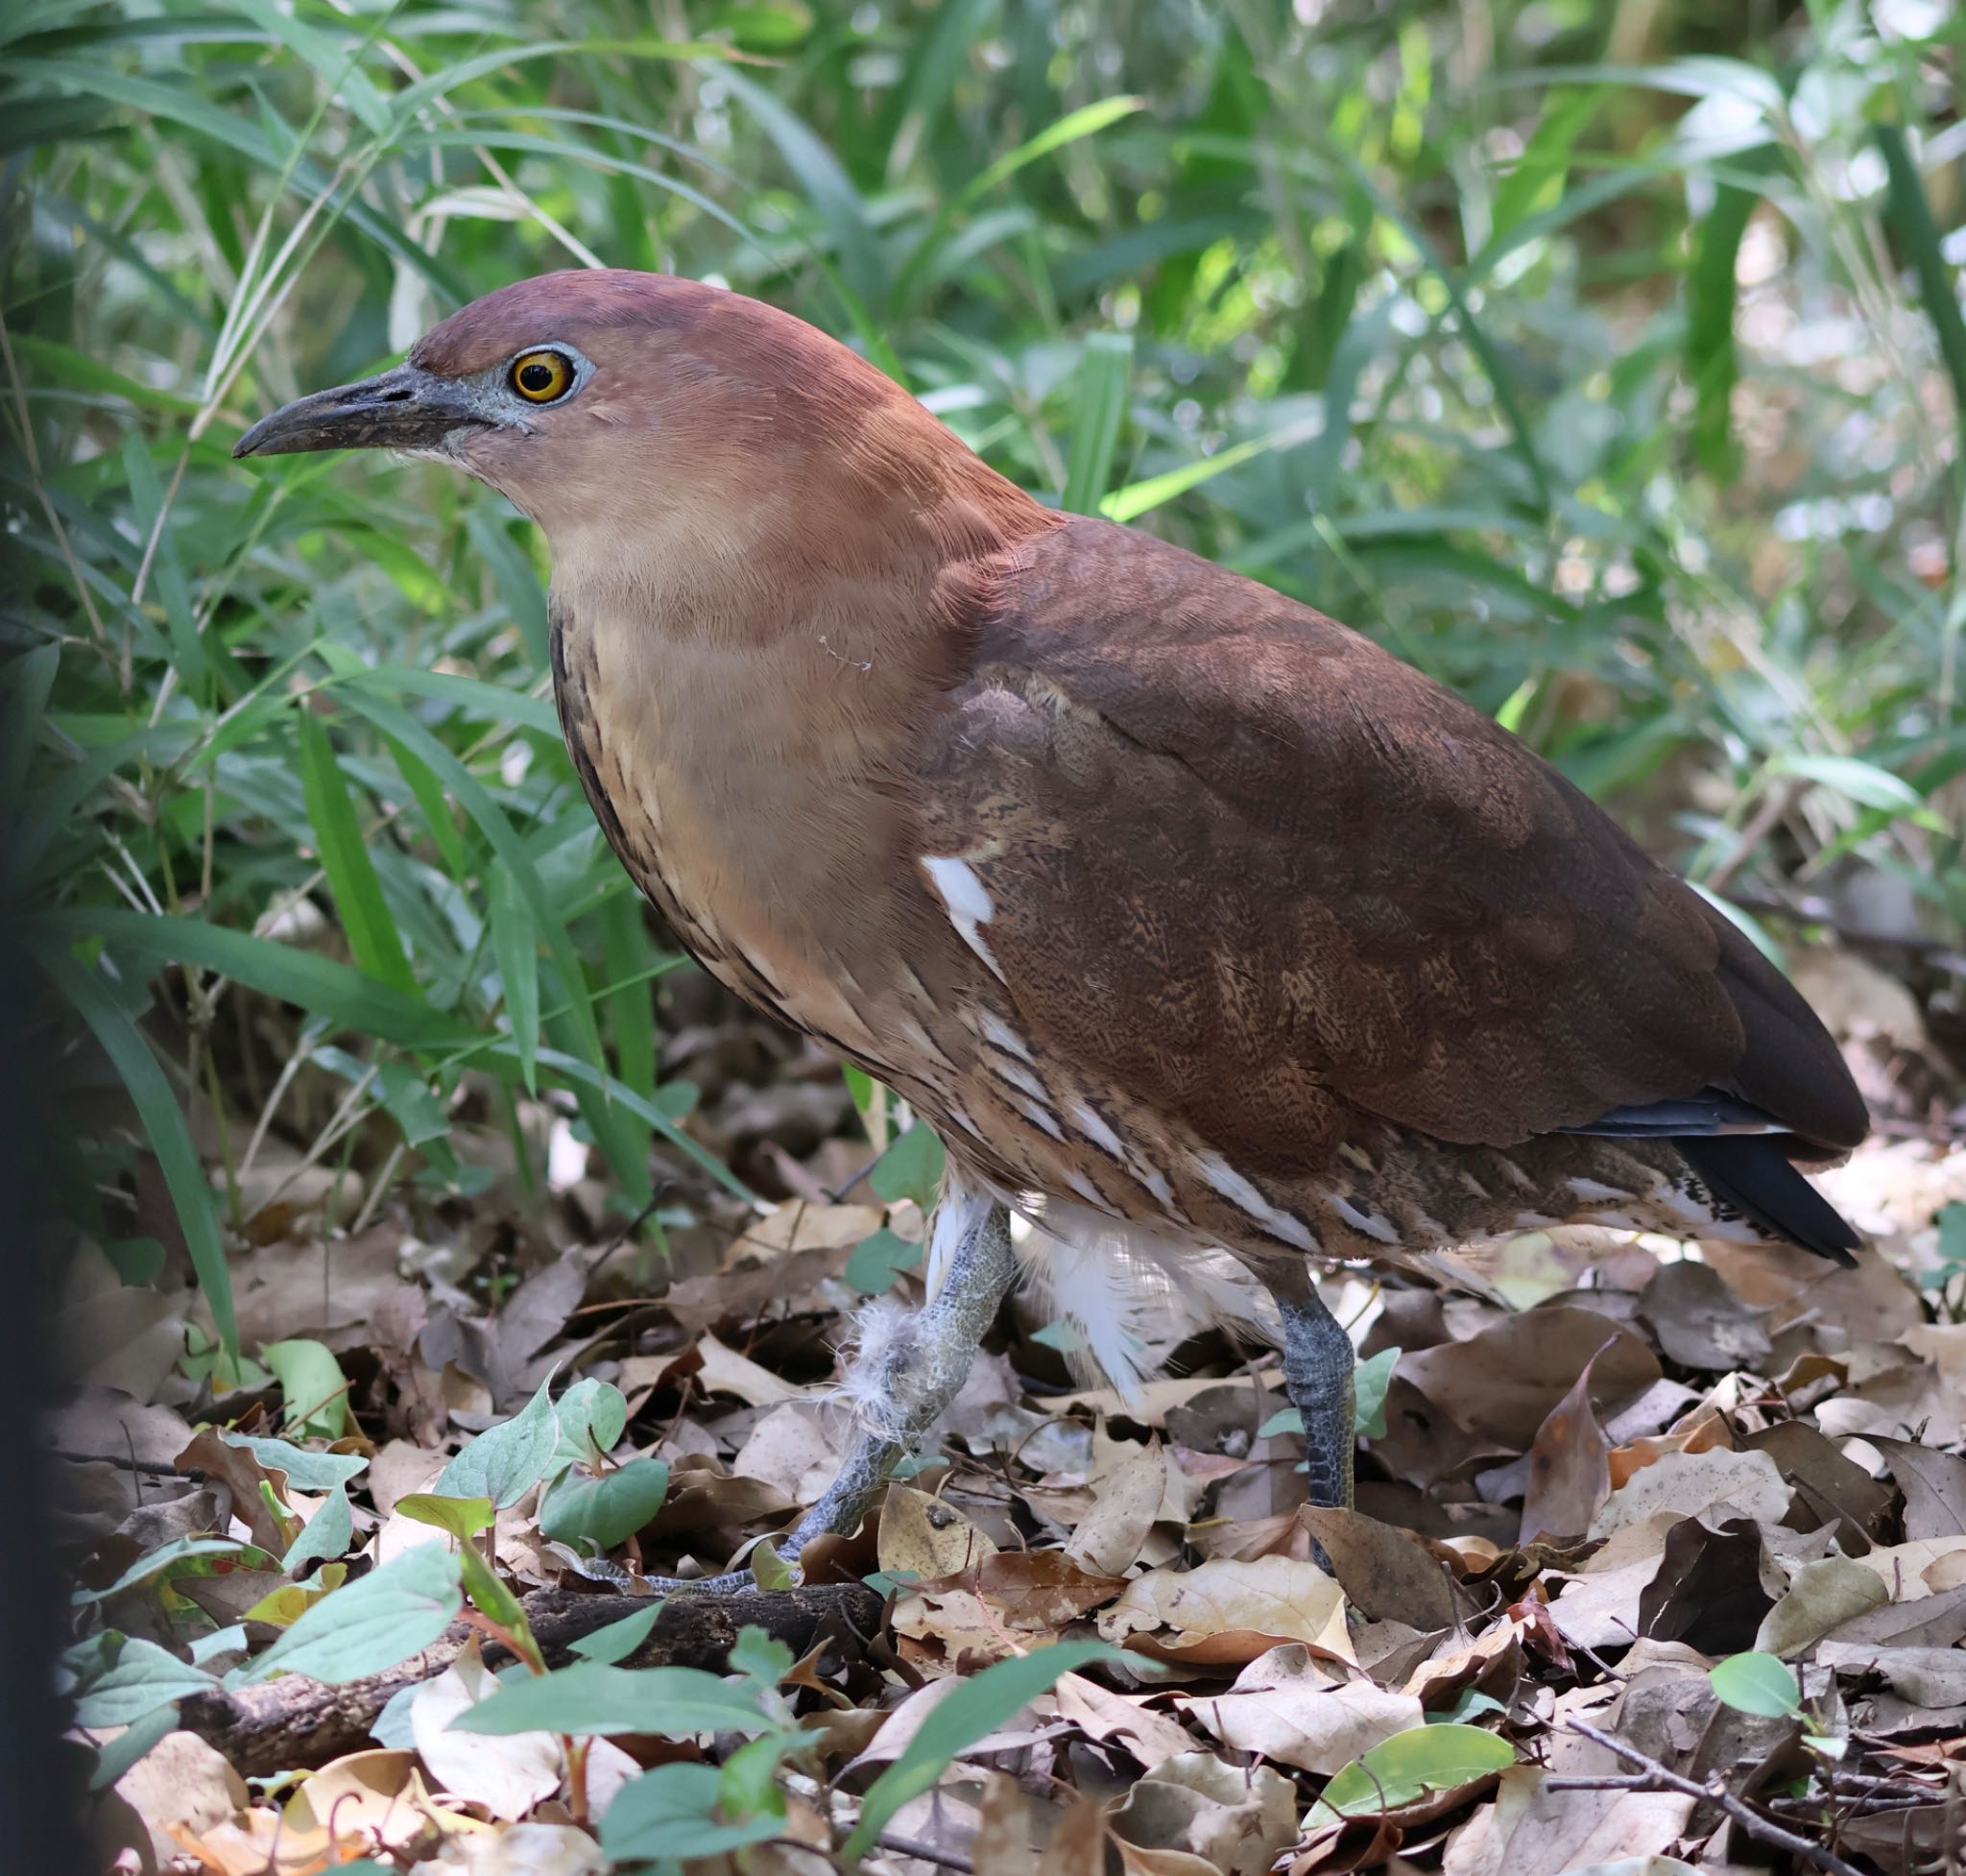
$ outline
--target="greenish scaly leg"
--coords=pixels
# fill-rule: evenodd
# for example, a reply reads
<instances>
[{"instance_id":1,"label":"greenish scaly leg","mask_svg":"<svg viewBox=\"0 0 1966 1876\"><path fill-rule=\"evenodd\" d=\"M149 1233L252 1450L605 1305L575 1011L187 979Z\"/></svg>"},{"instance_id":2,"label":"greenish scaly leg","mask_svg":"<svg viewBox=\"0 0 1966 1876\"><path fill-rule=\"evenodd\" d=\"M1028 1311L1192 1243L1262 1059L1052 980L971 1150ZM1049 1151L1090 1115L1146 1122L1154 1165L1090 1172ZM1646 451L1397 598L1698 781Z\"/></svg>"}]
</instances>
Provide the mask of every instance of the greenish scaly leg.
<instances>
[{"instance_id":1,"label":"greenish scaly leg","mask_svg":"<svg viewBox=\"0 0 1966 1876\"><path fill-rule=\"evenodd\" d=\"M1302 1283L1279 1283L1273 1287L1283 1328L1283 1370L1286 1393L1304 1421L1311 1506L1351 1508L1354 1497L1355 1410L1355 1353L1349 1335L1331 1313L1307 1277Z\"/></svg>"}]
</instances>

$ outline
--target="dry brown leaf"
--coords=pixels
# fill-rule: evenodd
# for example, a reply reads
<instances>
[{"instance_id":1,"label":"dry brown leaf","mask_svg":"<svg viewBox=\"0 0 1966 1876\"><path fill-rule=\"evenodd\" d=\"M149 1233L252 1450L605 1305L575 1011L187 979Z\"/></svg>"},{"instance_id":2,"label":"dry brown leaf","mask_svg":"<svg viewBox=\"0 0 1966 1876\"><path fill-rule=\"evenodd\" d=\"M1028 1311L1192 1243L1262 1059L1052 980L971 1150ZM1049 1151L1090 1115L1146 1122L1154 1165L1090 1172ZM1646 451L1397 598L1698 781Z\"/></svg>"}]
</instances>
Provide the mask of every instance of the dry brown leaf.
<instances>
[{"instance_id":1,"label":"dry brown leaf","mask_svg":"<svg viewBox=\"0 0 1966 1876\"><path fill-rule=\"evenodd\" d=\"M168 1733L116 1781L115 1791L127 1801L151 1834L154 1850L160 1864L178 1853L183 1835L195 1837L246 1810L250 1801L246 1786L228 1762L205 1741L186 1731Z\"/></svg>"},{"instance_id":2,"label":"dry brown leaf","mask_svg":"<svg viewBox=\"0 0 1966 1876\"><path fill-rule=\"evenodd\" d=\"M225 1442L212 1428L202 1429L175 1459L180 1467L196 1467L228 1487L231 1493L231 1515L246 1525L253 1543L276 1558L284 1554L292 1539L265 1503L259 1488L262 1482L274 1484L277 1496L283 1497L287 1475L262 1466L250 1450Z\"/></svg>"},{"instance_id":3,"label":"dry brown leaf","mask_svg":"<svg viewBox=\"0 0 1966 1876\"><path fill-rule=\"evenodd\" d=\"M1427 1631L1455 1625L1462 1612L1462 1600L1456 1596L1452 1567L1413 1533L1353 1510L1306 1506L1297 1514L1307 1535L1321 1545L1353 1607L1369 1620L1399 1622L1417 1630Z\"/></svg>"},{"instance_id":4,"label":"dry brown leaf","mask_svg":"<svg viewBox=\"0 0 1966 1876\"><path fill-rule=\"evenodd\" d=\"M1609 1445L1591 1404L1591 1373L1597 1358L1594 1353L1574 1383L1538 1428L1528 1453L1528 1473L1518 1541L1525 1545L1545 1536L1556 1539L1578 1537L1588 1531L1611 1491L1613 1480L1608 1461Z\"/></svg>"},{"instance_id":5,"label":"dry brown leaf","mask_svg":"<svg viewBox=\"0 0 1966 1876\"><path fill-rule=\"evenodd\" d=\"M1664 1853L1682 1835L1692 1813L1693 1800L1675 1793L1546 1790L1545 1773L1534 1767L1517 1766L1501 1771L1496 1798L1449 1838L1442 1876L1570 1876L1590 1866Z\"/></svg>"},{"instance_id":6,"label":"dry brown leaf","mask_svg":"<svg viewBox=\"0 0 1966 1876\"><path fill-rule=\"evenodd\" d=\"M1527 1449L1539 1427L1590 1364L1594 1363L1592 1393L1598 1406L1607 1412L1635 1398L1662 1377L1657 1358L1635 1334L1611 1324L1597 1312L1570 1305L1553 1305L1506 1317L1467 1339L1402 1355L1398 1372L1469 1432L1502 1441L1512 1453Z\"/></svg>"},{"instance_id":7,"label":"dry brown leaf","mask_svg":"<svg viewBox=\"0 0 1966 1876\"><path fill-rule=\"evenodd\" d=\"M1669 1453L1640 1471L1606 1500L1589 1534L1601 1538L1667 1511L1683 1516L1741 1517L1777 1525L1786 1512L1792 1493L1773 1460L1760 1453L1715 1450L1700 1453Z\"/></svg>"},{"instance_id":8,"label":"dry brown leaf","mask_svg":"<svg viewBox=\"0 0 1966 1876\"><path fill-rule=\"evenodd\" d=\"M1115 1466L1101 1482L1092 1506L1079 1524L1067 1547L1067 1552L1096 1574L1109 1576L1121 1575L1139 1559L1140 1550L1161 1510L1167 1488L1167 1458L1158 1443Z\"/></svg>"},{"instance_id":9,"label":"dry brown leaf","mask_svg":"<svg viewBox=\"0 0 1966 1876\"><path fill-rule=\"evenodd\" d=\"M481 1805L494 1816L510 1821L518 1819L561 1788L565 1766L558 1738L544 1731L495 1736L450 1729L455 1719L498 1690L497 1677L484 1665L476 1637L443 1673L420 1686L410 1701L411 1729L419 1755L431 1777L446 1792Z\"/></svg>"},{"instance_id":10,"label":"dry brown leaf","mask_svg":"<svg viewBox=\"0 0 1966 1876\"><path fill-rule=\"evenodd\" d=\"M731 1395L751 1406L770 1407L805 1397L806 1391L789 1384L754 1360L722 1343L715 1335L706 1333L699 1337L696 1348L702 1361L695 1380L705 1393Z\"/></svg>"},{"instance_id":11,"label":"dry brown leaf","mask_svg":"<svg viewBox=\"0 0 1966 1876\"><path fill-rule=\"evenodd\" d=\"M1893 1603L1918 1599L1956 1581L1954 1572L1966 1566L1954 1560L1966 1557L1966 1536L1916 1540L1890 1547L1876 1547L1856 1561L1882 1577Z\"/></svg>"},{"instance_id":12,"label":"dry brown leaf","mask_svg":"<svg viewBox=\"0 0 1966 1876\"><path fill-rule=\"evenodd\" d=\"M1227 1695L1183 1697L1175 1704L1230 1747L1327 1777L1386 1739L1423 1723L1423 1705L1413 1695L1385 1691L1366 1679L1325 1670L1302 1646L1290 1645L1271 1649L1244 1667Z\"/></svg>"},{"instance_id":13,"label":"dry brown leaf","mask_svg":"<svg viewBox=\"0 0 1966 1876\"><path fill-rule=\"evenodd\" d=\"M1797 1571L1786 1592L1763 1618L1754 1641L1755 1650L1792 1659L1805 1654L1819 1639L1843 1623L1876 1608L1888 1599L1888 1593L1879 1575L1854 1560L1839 1555L1808 1561Z\"/></svg>"},{"instance_id":14,"label":"dry brown leaf","mask_svg":"<svg viewBox=\"0 0 1966 1876\"><path fill-rule=\"evenodd\" d=\"M1249 1560L1213 1557L1191 1571L1154 1570L1132 1582L1117 1602L1100 1614L1097 1626L1105 1638L1165 1661L1210 1666L1242 1666L1283 1642L1304 1642L1348 1661L1354 1658L1345 1626L1344 1599L1338 1584L1312 1563L1271 1555Z\"/></svg>"},{"instance_id":15,"label":"dry brown leaf","mask_svg":"<svg viewBox=\"0 0 1966 1876\"><path fill-rule=\"evenodd\" d=\"M996 1554L996 1545L959 1512L943 1501L910 1486L890 1486L878 1526L878 1567L890 1575L911 1575L923 1584L956 1576Z\"/></svg>"},{"instance_id":16,"label":"dry brown leaf","mask_svg":"<svg viewBox=\"0 0 1966 1876\"><path fill-rule=\"evenodd\" d=\"M495 1835L456 1836L445 1840L436 1856L414 1864L408 1876L604 1876L611 1864L592 1837L571 1825L547 1823L521 1823Z\"/></svg>"},{"instance_id":17,"label":"dry brown leaf","mask_svg":"<svg viewBox=\"0 0 1966 1876\"><path fill-rule=\"evenodd\" d=\"M1268 1767L1235 1769L1210 1753L1194 1752L1165 1762L1153 1776L1138 1781L1111 1816L1111 1832L1128 1869L1148 1876L1262 1876L1296 1835L1297 1809L1291 1781Z\"/></svg>"},{"instance_id":18,"label":"dry brown leaf","mask_svg":"<svg viewBox=\"0 0 1966 1876\"><path fill-rule=\"evenodd\" d=\"M1195 1749L1195 1741L1176 1720L1149 1703L1149 1696L1116 1692L1078 1674L1066 1674L1057 1684L1053 1695L1059 1714L1095 1743L1118 1744L1149 1772L1168 1760Z\"/></svg>"}]
</instances>

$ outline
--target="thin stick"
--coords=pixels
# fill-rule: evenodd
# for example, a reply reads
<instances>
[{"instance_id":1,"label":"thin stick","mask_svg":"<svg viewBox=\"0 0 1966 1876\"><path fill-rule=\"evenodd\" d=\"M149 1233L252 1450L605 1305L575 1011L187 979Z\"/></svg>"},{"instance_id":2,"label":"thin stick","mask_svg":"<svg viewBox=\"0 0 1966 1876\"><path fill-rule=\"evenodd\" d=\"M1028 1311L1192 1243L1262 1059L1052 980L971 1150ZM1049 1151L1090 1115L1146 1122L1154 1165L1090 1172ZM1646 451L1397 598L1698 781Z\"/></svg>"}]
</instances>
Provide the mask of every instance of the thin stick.
<instances>
[{"instance_id":1,"label":"thin stick","mask_svg":"<svg viewBox=\"0 0 1966 1876\"><path fill-rule=\"evenodd\" d=\"M1704 1785L1674 1772L1645 1753L1582 1720L1570 1718L1567 1726L1642 1770L1629 1779L1547 1779L1549 1789L1607 1789L1626 1791L1670 1791L1715 1806L1753 1836L1784 1849L1834 1876L1862 1876L1861 1872L1828 1849L1768 1820L1730 1791L1718 1776Z\"/></svg>"},{"instance_id":2,"label":"thin stick","mask_svg":"<svg viewBox=\"0 0 1966 1876\"><path fill-rule=\"evenodd\" d=\"M55 1457L78 1463L104 1463L141 1476L182 1479L194 1482L203 1482L208 1475L201 1468L180 1466L174 1463L151 1461L120 1455L82 1452L60 1449L51 1449Z\"/></svg>"},{"instance_id":3,"label":"thin stick","mask_svg":"<svg viewBox=\"0 0 1966 1876\"><path fill-rule=\"evenodd\" d=\"M878 1847L940 1865L960 1872L965 1876L973 1876L975 1865L971 1858L961 1852L945 1848L895 1832L883 1832L875 1839Z\"/></svg>"}]
</instances>

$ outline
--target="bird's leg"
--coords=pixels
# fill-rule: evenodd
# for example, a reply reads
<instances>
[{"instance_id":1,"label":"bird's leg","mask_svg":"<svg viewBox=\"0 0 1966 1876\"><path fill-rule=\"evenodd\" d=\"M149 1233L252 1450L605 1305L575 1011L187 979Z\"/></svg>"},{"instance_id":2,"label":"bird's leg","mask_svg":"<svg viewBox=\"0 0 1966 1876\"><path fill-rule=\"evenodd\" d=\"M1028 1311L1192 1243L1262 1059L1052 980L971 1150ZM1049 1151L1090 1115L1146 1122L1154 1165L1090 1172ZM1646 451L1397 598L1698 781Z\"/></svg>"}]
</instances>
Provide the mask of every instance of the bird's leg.
<instances>
[{"instance_id":1,"label":"bird's leg","mask_svg":"<svg viewBox=\"0 0 1966 1876\"><path fill-rule=\"evenodd\" d=\"M781 1555L793 1565L807 1542L830 1533L851 1534L872 1497L885 1483L902 1454L926 1436L963 1385L976 1352L1017 1273L1006 1207L952 1182L937 1211L928 1265L934 1292L922 1311L892 1325L856 1361L845 1388L858 1408L864 1427L832 1483L788 1536L772 1541ZM754 1577L742 1571L701 1579L649 1578L646 1585L658 1593L687 1592L731 1594L753 1586Z\"/></svg>"},{"instance_id":2,"label":"bird's leg","mask_svg":"<svg viewBox=\"0 0 1966 1876\"><path fill-rule=\"evenodd\" d=\"M1351 1507L1354 1494L1355 1407L1355 1352L1349 1335L1322 1301L1307 1270L1273 1279L1271 1285L1281 1314L1283 1333L1283 1370L1286 1394L1302 1418L1306 1441L1310 1503L1317 1507Z\"/></svg>"},{"instance_id":3,"label":"bird's leg","mask_svg":"<svg viewBox=\"0 0 1966 1876\"><path fill-rule=\"evenodd\" d=\"M940 1287L919 1314L903 1320L863 1351L846 1388L863 1414L864 1429L828 1490L812 1505L781 1549L790 1559L818 1535L856 1529L862 1511L905 1452L925 1437L963 1385L977 1349L1017 1272L1006 1208L978 1194L951 1190L938 1214L930 1259L932 1283L939 1273Z\"/></svg>"}]
</instances>

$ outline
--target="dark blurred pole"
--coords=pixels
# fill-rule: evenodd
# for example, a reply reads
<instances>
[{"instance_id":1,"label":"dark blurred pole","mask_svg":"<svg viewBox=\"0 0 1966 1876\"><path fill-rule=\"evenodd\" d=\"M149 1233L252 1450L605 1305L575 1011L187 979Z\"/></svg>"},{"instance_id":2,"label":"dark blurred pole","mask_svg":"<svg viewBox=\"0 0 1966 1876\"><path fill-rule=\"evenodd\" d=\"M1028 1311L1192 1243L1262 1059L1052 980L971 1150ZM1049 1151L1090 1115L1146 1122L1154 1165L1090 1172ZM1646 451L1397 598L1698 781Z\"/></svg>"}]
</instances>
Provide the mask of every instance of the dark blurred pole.
<instances>
[{"instance_id":1,"label":"dark blurred pole","mask_svg":"<svg viewBox=\"0 0 1966 1876\"><path fill-rule=\"evenodd\" d=\"M51 1546L53 1520L47 1454L38 1427L58 1383L49 1325L44 1250L38 1227L48 1196L41 1178L60 1119L48 1111L50 1065L37 1059L29 1040L37 1030L33 1003L43 980L21 954L15 928L19 907L8 902L6 854L0 852L0 1871L26 1876L80 1876L89 1867L78 1817L77 1754L59 1744L63 1718L52 1685L55 1659L67 1635L67 1599Z\"/></svg>"}]
</instances>

